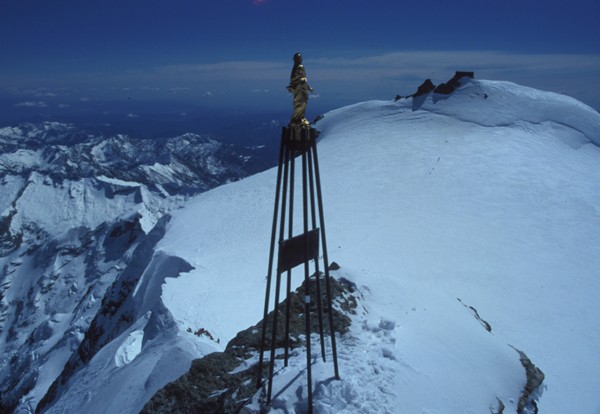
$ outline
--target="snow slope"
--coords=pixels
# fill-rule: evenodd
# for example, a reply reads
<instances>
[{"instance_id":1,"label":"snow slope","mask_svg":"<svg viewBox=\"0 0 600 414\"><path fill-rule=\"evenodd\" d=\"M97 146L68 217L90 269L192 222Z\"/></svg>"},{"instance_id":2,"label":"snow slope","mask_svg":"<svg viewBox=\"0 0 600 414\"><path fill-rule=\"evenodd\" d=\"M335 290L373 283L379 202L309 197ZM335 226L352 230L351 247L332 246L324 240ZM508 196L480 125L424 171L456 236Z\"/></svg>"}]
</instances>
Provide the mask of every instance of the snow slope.
<instances>
[{"instance_id":1,"label":"snow slope","mask_svg":"<svg viewBox=\"0 0 600 414\"><path fill-rule=\"evenodd\" d=\"M342 381L331 381L332 368L316 361L313 373L317 413L486 413L501 400L506 406L505 413L514 412L526 377L515 348L525 352L546 375L539 403L540 413L600 413L600 361L599 300L600 237L600 114L573 99L508 83L476 80L468 82L450 96L430 95L417 101L370 101L332 111L317 124L321 131L319 151L330 259L343 266L335 275L349 278L361 288L365 312L356 316L352 331L338 342ZM121 366L131 366L179 348L175 365L166 370L169 377L186 372L184 356L220 349L239 331L261 320L276 172L272 169L192 198L168 223L165 236L157 243L152 263L178 258L193 268L165 281L161 298L169 329L143 337L137 322L100 352L73 380L112 370L83 397L80 388L67 389L48 412L71 410L102 412L100 401L122 389L123 380L111 385ZM274 389L292 385L275 398L272 412L303 412L304 384L302 354L286 370L278 370ZM143 385L161 383L161 371L129 371L134 387L127 391L132 401L149 392ZM164 276L164 268L148 266L139 283ZM220 343L186 333L187 328L208 330ZM491 325L491 332L486 331L469 306ZM129 403L121 412L133 412L142 406ZM292 282L298 286L303 272L297 271Z\"/></svg>"}]
</instances>

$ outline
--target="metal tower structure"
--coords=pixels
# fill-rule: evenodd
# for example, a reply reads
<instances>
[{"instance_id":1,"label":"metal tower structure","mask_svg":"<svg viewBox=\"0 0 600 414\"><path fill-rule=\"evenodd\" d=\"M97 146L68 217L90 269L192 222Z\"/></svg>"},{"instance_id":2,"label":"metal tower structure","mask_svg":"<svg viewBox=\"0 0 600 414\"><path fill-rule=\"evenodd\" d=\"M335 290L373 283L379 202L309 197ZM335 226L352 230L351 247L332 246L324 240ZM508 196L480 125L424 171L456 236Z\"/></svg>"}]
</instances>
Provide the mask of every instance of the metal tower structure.
<instances>
[{"instance_id":1,"label":"metal tower structure","mask_svg":"<svg viewBox=\"0 0 600 414\"><path fill-rule=\"evenodd\" d=\"M266 386L266 403L270 405L272 396L274 367L278 328L278 317L283 303L279 302L283 275L285 274L287 283L286 289L284 348L284 366L288 366L290 327L290 298L292 269L304 264L304 304L307 368L308 395L309 413L312 413L311 340L311 321L310 264L313 263L316 283L317 312L322 359L326 361L324 333L322 296L320 279L324 272L325 293L335 378L340 379L339 375L332 306L332 302L322 196L316 141L317 131L307 125L283 127L279 157L267 279L258 373L257 387L263 386L263 367L265 348L270 345L268 380ZM301 157L303 229L301 234L293 235L294 209L295 162L297 157ZM274 309L270 333L271 337L267 345L267 326L275 253L278 258L275 273L275 290ZM322 259L323 273L321 273L320 256ZM320 246L322 250L322 256L319 255Z\"/></svg>"}]
</instances>

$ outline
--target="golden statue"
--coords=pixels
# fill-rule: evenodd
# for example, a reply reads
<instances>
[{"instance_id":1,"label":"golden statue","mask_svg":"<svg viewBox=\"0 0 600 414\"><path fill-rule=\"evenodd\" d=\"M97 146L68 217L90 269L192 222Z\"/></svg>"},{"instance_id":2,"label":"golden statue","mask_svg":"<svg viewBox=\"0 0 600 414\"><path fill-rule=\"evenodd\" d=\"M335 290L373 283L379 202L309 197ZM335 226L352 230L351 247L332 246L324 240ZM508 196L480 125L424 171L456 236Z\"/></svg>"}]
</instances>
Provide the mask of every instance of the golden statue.
<instances>
[{"instance_id":1,"label":"golden statue","mask_svg":"<svg viewBox=\"0 0 600 414\"><path fill-rule=\"evenodd\" d=\"M293 58L294 60L294 66L291 73L290 79L290 83L287 87L288 91L293 94L293 111L291 119L290 126L308 126L310 123L306 120L305 115L308 99L308 92L314 93L313 89L307 82L306 72L302 63L302 56L300 53L296 53Z\"/></svg>"}]
</instances>

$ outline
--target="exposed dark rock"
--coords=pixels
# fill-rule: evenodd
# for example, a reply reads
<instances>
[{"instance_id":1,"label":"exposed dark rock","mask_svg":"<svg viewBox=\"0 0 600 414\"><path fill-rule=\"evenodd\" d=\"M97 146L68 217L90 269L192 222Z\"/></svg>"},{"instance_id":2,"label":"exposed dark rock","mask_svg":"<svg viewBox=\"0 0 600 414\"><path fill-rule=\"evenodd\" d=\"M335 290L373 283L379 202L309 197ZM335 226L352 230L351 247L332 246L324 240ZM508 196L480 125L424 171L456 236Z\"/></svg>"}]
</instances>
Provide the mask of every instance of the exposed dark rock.
<instances>
[{"instance_id":1,"label":"exposed dark rock","mask_svg":"<svg viewBox=\"0 0 600 414\"><path fill-rule=\"evenodd\" d=\"M504 412L505 406L503 402L498 398L497 399L498 404L497 407L491 407L490 410L491 414L503 414Z\"/></svg>"},{"instance_id":2,"label":"exposed dark rock","mask_svg":"<svg viewBox=\"0 0 600 414\"><path fill-rule=\"evenodd\" d=\"M126 251L143 232L140 221L141 217L142 218L140 213L136 213L133 217L121 220L115 223L112 228L108 237L104 240L103 245L106 250L106 254L105 261L109 261L117 259L121 255L123 251Z\"/></svg>"},{"instance_id":3,"label":"exposed dark rock","mask_svg":"<svg viewBox=\"0 0 600 414\"><path fill-rule=\"evenodd\" d=\"M459 79L465 77L473 79L474 77L474 71L456 71L454 77L454 78Z\"/></svg>"},{"instance_id":4,"label":"exposed dark rock","mask_svg":"<svg viewBox=\"0 0 600 414\"><path fill-rule=\"evenodd\" d=\"M460 80L465 77L470 78L474 78L474 72L461 71L457 71L453 77L447 82L439 85L435 88L434 92L438 94L449 94L458 88L461 84Z\"/></svg>"},{"instance_id":5,"label":"exposed dark rock","mask_svg":"<svg viewBox=\"0 0 600 414\"><path fill-rule=\"evenodd\" d=\"M420 97L429 93L435 89L435 84L432 83L431 79L426 79L417 89L417 91L413 94L404 97L400 95L396 95L393 101L397 101L403 98L416 98Z\"/></svg>"},{"instance_id":6,"label":"exposed dark rock","mask_svg":"<svg viewBox=\"0 0 600 414\"><path fill-rule=\"evenodd\" d=\"M519 354L521 363L525 369L527 381L518 403L517 412L519 414L523 413L526 408L531 412L538 414L538 408L534 396L539 391L541 391L541 387L545 377L544 373L532 363L525 353L513 347Z\"/></svg>"},{"instance_id":7,"label":"exposed dark rock","mask_svg":"<svg viewBox=\"0 0 600 414\"><path fill-rule=\"evenodd\" d=\"M168 385L156 394L150 402L142 409L141 413L233 413L237 411L239 405L247 398L256 392L255 381L252 381L252 377L255 372L252 367L236 373L232 373L240 364L240 359L226 352L215 352L200 359L194 360L188 373Z\"/></svg>"},{"instance_id":8,"label":"exposed dark rock","mask_svg":"<svg viewBox=\"0 0 600 414\"><path fill-rule=\"evenodd\" d=\"M188 413L220 414L238 413L256 392L257 363L246 362L260 351L262 321L257 324L239 333L228 344L224 352L216 352L194 361L188 373L163 388L146 404L141 412L145 414ZM345 279L331 279L331 288L334 305L333 314L335 331L342 334L348 331L351 321L345 313L354 313L357 306L356 286ZM303 336L305 332L304 309L304 284L290 295L291 316L290 325L291 349L304 345ZM316 315L316 281L314 277L310 279L311 300L311 332L316 333L320 332ZM267 330L265 350L270 349L271 328L274 312L267 315ZM284 347L284 322L278 324L278 334L277 347ZM278 319L283 322L286 305L285 299L280 305ZM330 310L326 308L323 300L325 330L327 330L327 315ZM325 296L325 286L321 277L321 293ZM266 377L267 362L263 368L263 378Z\"/></svg>"},{"instance_id":9,"label":"exposed dark rock","mask_svg":"<svg viewBox=\"0 0 600 414\"><path fill-rule=\"evenodd\" d=\"M395 96L394 101L398 101L403 98L412 98L412 110L415 111L419 109L425 102L428 95L432 92L443 95L448 95L450 94L461 85L461 79L465 78L474 78L474 72L461 71L457 71L453 77L447 82L436 86L430 79L426 79L417 89L416 93L404 97L400 95ZM434 101L439 100L434 97Z\"/></svg>"},{"instance_id":10,"label":"exposed dark rock","mask_svg":"<svg viewBox=\"0 0 600 414\"><path fill-rule=\"evenodd\" d=\"M10 229L12 220L17 211L16 209L12 209L7 215L0 216L0 255L4 256L16 249L19 248L23 240L23 236L22 232L18 232L12 235Z\"/></svg>"},{"instance_id":11,"label":"exposed dark rock","mask_svg":"<svg viewBox=\"0 0 600 414\"><path fill-rule=\"evenodd\" d=\"M418 88L416 92L412 95L414 97L424 95L434 90L436 86L436 85L432 83L431 79L426 79Z\"/></svg>"},{"instance_id":12,"label":"exposed dark rock","mask_svg":"<svg viewBox=\"0 0 600 414\"><path fill-rule=\"evenodd\" d=\"M461 85L461 78L474 78L474 72L470 71L456 71L454 76L447 82L437 86L429 79L427 79L418 87L416 92L411 95L406 96L398 95L395 96L394 101L397 101L403 98L416 98L423 97L433 91L438 94L450 94ZM424 97L415 104L413 104L413 111L419 108L424 101Z\"/></svg>"},{"instance_id":13,"label":"exposed dark rock","mask_svg":"<svg viewBox=\"0 0 600 414\"><path fill-rule=\"evenodd\" d=\"M460 298L457 298L457 300L472 312L477 320L478 320L487 331L491 333L492 332L492 328L490 324L488 322L481 318L477 310L477 309L472 306L467 306L469 305L464 304Z\"/></svg>"},{"instance_id":14,"label":"exposed dark rock","mask_svg":"<svg viewBox=\"0 0 600 414\"><path fill-rule=\"evenodd\" d=\"M456 88L458 86L453 84L449 82L447 83L443 83L437 86L435 90L435 93L441 94L445 94L446 95L452 93Z\"/></svg>"},{"instance_id":15,"label":"exposed dark rock","mask_svg":"<svg viewBox=\"0 0 600 414\"><path fill-rule=\"evenodd\" d=\"M339 264L334 261L332 262L331 262L329 266L329 270L333 271L337 270L341 269L340 268Z\"/></svg>"}]
</instances>

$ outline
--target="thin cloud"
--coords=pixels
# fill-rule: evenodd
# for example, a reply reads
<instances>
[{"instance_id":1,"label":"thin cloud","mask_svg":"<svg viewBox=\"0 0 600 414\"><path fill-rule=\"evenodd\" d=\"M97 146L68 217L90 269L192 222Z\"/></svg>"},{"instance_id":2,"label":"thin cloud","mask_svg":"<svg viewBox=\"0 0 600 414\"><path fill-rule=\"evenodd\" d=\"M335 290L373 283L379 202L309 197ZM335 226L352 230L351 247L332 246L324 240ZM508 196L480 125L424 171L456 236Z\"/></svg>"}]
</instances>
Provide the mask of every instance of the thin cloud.
<instances>
[{"instance_id":1,"label":"thin cloud","mask_svg":"<svg viewBox=\"0 0 600 414\"><path fill-rule=\"evenodd\" d=\"M387 78L408 77L423 77L428 74L439 74L446 76L455 70L470 70L494 73L523 71L528 72L576 72L581 71L600 70L600 55L570 54L521 54L493 51L418 51L414 52L398 52L381 55L362 57L353 59L335 58L321 58L308 61L307 65L313 64L315 72L327 79L336 80L354 78L358 76L368 74Z\"/></svg>"},{"instance_id":2,"label":"thin cloud","mask_svg":"<svg viewBox=\"0 0 600 414\"><path fill-rule=\"evenodd\" d=\"M50 97L50 98L59 96L56 93L47 91L39 91L35 93L35 96L39 98Z\"/></svg>"},{"instance_id":3,"label":"thin cloud","mask_svg":"<svg viewBox=\"0 0 600 414\"><path fill-rule=\"evenodd\" d=\"M357 84L370 82L374 79L423 78L439 75L441 81L457 70L472 70L498 76L506 72L521 72L526 73L553 72L557 73L591 71L600 71L600 55L576 54L521 54L493 51L415 51L413 52L399 52L354 58L328 58L304 59L309 78L335 82L351 81ZM184 80L229 81L233 80L248 81L287 79L291 68L287 61L228 61L208 64L195 64L169 65L155 69L149 76Z\"/></svg>"},{"instance_id":4,"label":"thin cloud","mask_svg":"<svg viewBox=\"0 0 600 414\"><path fill-rule=\"evenodd\" d=\"M43 101L23 101L25 102L21 102L14 105L16 107L28 107L43 108L47 107L47 103Z\"/></svg>"},{"instance_id":5,"label":"thin cloud","mask_svg":"<svg viewBox=\"0 0 600 414\"><path fill-rule=\"evenodd\" d=\"M417 51L413 52L399 52L351 59L347 58L332 58L306 59L306 65L311 85L325 94L335 91L348 100L358 97L358 100L389 97L395 94L406 94L414 92L419 83L428 77L435 83L446 81L458 70L475 71L476 78L485 79L505 80L540 89L566 94L592 105L600 105L599 100L595 93L600 87L600 55L588 54L521 54L497 51Z\"/></svg>"},{"instance_id":6,"label":"thin cloud","mask_svg":"<svg viewBox=\"0 0 600 414\"><path fill-rule=\"evenodd\" d=\"M9 88L5 88L4 91L15 95L28 96L35 98L49 98L51 99L56 97L69 95L71 88L64 87L60 88L36 87L33 88L29 87L20 88L16 87Z\"/></svg>"},{"instance_id":7,"label":"thin cloud","mask_svg":"<svg viewBox=\"0 0 600 414\"><path fill-rule=\"evenodd\" d=\"M187 87L170 87L172 88L168 88L168 91L174 94L182 92L186 92L191 91L191 88Z\"/></svg>"},{"instance_id":8,"label":"thin cloud","mask_svg":"<svg viewBox=\"0 0 600 414\"><path fill-rule=\"evenodd\" d=\"M158 68L154 71L154 75L170 79L184 80L199 79L214 81L221 80L229 81L234 79L237 80L254 80L274 78L282 76L288 76L290 69L286 63L269 61L228 61L208 64L192 64L170 65Z\"/></svg>"},{"instance_id":9,"label":"thin cloud","mask_svg":"<svg viewBox=\"0 0 600 414\"><path fill-rule=\"evenodd\" d=\"M348 58L334 57L313 58L305 55L305 63L310 84L321 93L321 98L334 101L331 105L350 103L370 99L387 99L399 94L413 93L423 80L429 78L435 83L445 82L458 70L475 71L475 78L505 80L540 89L567 94L597 107L600 103L595 93L600 87L600 54L529 54L494 51L443 50L438 51L400 51L383 54ZM135 77L147 84L193 86L200 91L215 87L221 88L229 94L244 92L254 94L261 90L270 89L273 99L283 99L291 68L290 61L285 60L272 60L227 61L204 64L177 64L159 67L149 71L136 72Z\"/></svg>"},{"instance_id":10,"label":"thin cloud","mask_svg":"<svg viewBox=\"0 0 600 414\"><path fill-rule=\"evenodd\" d=\"M600 90L600 54L530 54L499 51L440 50L436 51L398 51L382 54L347 57L318 57L304 56L309 82L320 94L321 104L331 107L372 99L391 99L397 94L406 95L414 92L423 80L429 78L436 84L446 81L458 70L475 70L475 78L505 80L540 89L567 94L596 107L600 107L600 99L595 91ZM289 80L292 63L287 55L277 60L236 60L197 64L173 64L148 69L106 74L97 77L105 80L104 92L116 93L125 88L150 92L167 97L178 96L182 99L199 98L210 99L212 103L224 104L226 97L234 97L237 105L260 102L261 105L281 105L287 101L288 94L285 88ZM47 88L34 88L39 93L49 92L64 95L68 92L75 100L87 95L72 89L61 92ZM21 97L21 106L42 106L46 101L29 94L32 98ZM213 96L209 98L207 91L213 92ZM98 96L88 95L96 101Z\"/></svg>"}]
</instances>

